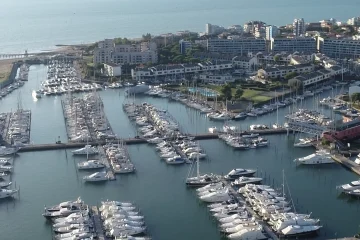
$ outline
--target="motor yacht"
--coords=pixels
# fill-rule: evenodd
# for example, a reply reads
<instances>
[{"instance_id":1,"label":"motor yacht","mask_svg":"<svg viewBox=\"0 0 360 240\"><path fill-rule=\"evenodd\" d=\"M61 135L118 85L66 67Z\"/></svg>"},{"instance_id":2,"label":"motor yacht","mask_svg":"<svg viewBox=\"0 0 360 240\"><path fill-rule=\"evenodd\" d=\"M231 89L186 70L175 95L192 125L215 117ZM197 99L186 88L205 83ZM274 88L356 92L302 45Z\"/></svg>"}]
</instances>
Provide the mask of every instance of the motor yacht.
<instances>
[{"instance_id":1,"label":"motor yacht","mask_svg":"<svg viewBox=\"0 0 360 240\"><path fill-rule=\"evenodd\" d=\"M88 176L83 177L83 180L86 182L94 182L105 181L109 180L109 177L107 173L105 172L98 172L94 173Z\"/></svg>"},{"instance_id":2,"label":"motor yacht","mask_svg":"<svg viewBox=\"0 0 360 240\"><path fill-rule=\"evenodd\" d=\"M318 151L315 153L302 158L295 159L294 161L298 163L298 164L311 165L324 164L335 163L335 162L332 158L330 153L326 151Z\"/></svg>"},{"instance_id":3,"label":"motor yacht","mask_svg":"<svg viewBox=\"0 0 360 240\"><path fill-rule=\"evenodd\" d=\"M189 159L193 160L198 159L196 158L202 159L206 158L207 155L205 153L193 152L189 154L188 157Z\"/></svg>"},{"instance_id":4,"label":"motor yacht","mask_svg":"<svg viewBox=\"0 0 360 240\"><path fill-rule=\"evenodd\" d=\"M353 190L360 189L360 180L356 180L358 181L352 181L351 183L342 185L341 186L337 186L337 189L339 189L343 192L348 192Z\"/></svg>"},{"instance_id":5,"label":"motor yacht","mask_svg":"<svg viewBox=\"0 0 360 240\"><path fill-rule=\"evenodd\" d=\"M163 138L155 137L156 138L148 139L147 142L152 144L156 144L160 143L164 141Z\"/></svg>"},{"instance_id":6,"label":"motor yacht","mask_svg":"<svg viewBox=\"0 0 360 240\"><path fill-rule=\"evenodd\" d=\"M230 199L232 199L231 198L228 192L228 189L224 189L222 190L216 191L200 197L200 201L201 200L205 202L221 202L226 201Z\"/></svg>"},{"instance_id":7,"label":"motor yacht","mask_svg":"<svg viewBox=\"0 0 360 240\"><path fill-rule=\"evenodd\" d=\"M251 176L255 174L256 172L256 170L250 169L234 168L236 169L232 169L228 174L223 177L228 180L233 180L239 177L244 176Z\"/></svg>"},{"instance_id":8,"label":"motor yacht","mask_svg":"<svg viewBox=\"0 0 360 240\"><path fill-rule=\"evenodd\" d=\"M281 230L281 234L287 237L301 235L306 235L315 233L323 226L303 226L295 225L291 225Z\"/></svg>"},{"instance_id":9,"label":"motor yacht","mask_svg":"<svg viewBox=\"0 0 360 240\"><path fill-rule=\"evenodd\" d=\"M93 169L98 169L106 167L104 166L106 165L102 162L98 160L90 160L82 162L81 162L77 164L78 169L80 170Z\"/></svg>"},{"instance_id":10,"label":"motor yacht","mask_svg":"<svg viewBox=\"0 0 360 240\"><path fill-rule=\"evenodd\" d=\"M0 146L0 157L6 156L10 155L15 154L18 152L19 148L14 148L10 147Z\"/></svg>"},{"instance_id":11,"label":"motor yacht","mask_svg":"<svg viewBox=\"0 0 360 240\"><path fill-rule=\"evenodd\" d=\"M12 172L13 170L13 166L10 166L0 165L0 172Z\"/></svg>"},{"instance_id":12,"label":"motor yacht","mask_svg":"<svg viewBox=\"0 0 360 240\"><path fill-rule=\"evenodd\" d=\"M312 226L317 224L321 221L319 219L315 219L300 217L293 217L295 218L290 218L280 219L274 223L274 229L279 232L280 231L281 231L287 227L292 225L305 226Z\"/></svg>"},{"instance_id":13,"label":"motor yacht","mask_svg":"<svg viewBox=\"0 0 360 240\"><path fill-rule=\"evenodd\" d=\"M174 165L181 164L185 163L185 159L184 159L180 156L175 156L171 158L168 158L165 160L167 164Z\"/></svg>"},{"instance_id":14,"label":"motor yacht","mask_svg":"<svg viewBox=\"0 0 360 240\"><path fill-rule=\"evenodd\" d=\"M313 140L311 139L299 139L299 142L294 144L294 147L302 147L300 148L307 147L311 147L313 146L312 142L313 144Z\"/></svg>"},{"instance_id":15,"label":"motor yacht","mask_svg":"<svg viewBox=\"0 0 360 240\"><path fill-rule=\"evenodd\" d=\"M217 127L211 127L208 129L209 133L216 133L218 131Z\"/></svg>"},{"instance_id":16,"label":"motor yacht","mask_svg":"<svg viewBox=\"0 0 360 240\"><path fill-rule=\"evenodd\" d=\"M95 147L90 146L92 145L85 145L85 147L80 149L74 150L72 151L73 155L93 155L98 154L98 149Z\"/></svg>"},{"instance_id":17,"label":"motor yacht","mask_svg":"<svg viewBox=\"0 0 360 240\"><path fill-rule=\"evenodd\" d=\"M230 184L233 186L239 186L239 187L243 186L247 184L257 184L261 183L262 179L263 178L251 177L245 177L243 176L237 179L233 182Z\"/></svg>"},{"instance_id":18,"label":"motor yacht","mask_svg":"<svg viewBox=\"0 0 360 240\"><path fill-rule=\"evenodd\" d=\"M46 218L57 218L66 217L73 213L78 213L82 210L82 206L76 205L72 205L67 207L61 208L57 211L45 211L42 215Z\"/></svg>"},{"instance_id":19,"label":"motor yacht","mask_svg":"<svg viewBox=\"0 0 360 240\"><path fill-rule=\"evenodd\" d=\"M206 174L198 176L194 177L191 177L186 179L186 185L190 187L201 187L209 184L214 183L220 182L221 178L219 176L211 174Z\"/></svg>"},{"instance_id":20,"label":"motor yacht","mask_svg":"<svg viewBox=\"0 0 360 240\"><path fill-rule=\"evenodd\" d=\"M2 198L6 198L11 197L17 193L19 191L15 189L6 189L0 188L0 199Z\"/></svg>"},{"instance_id":21,"label":"motor yacht","mask_svg":"<svg viewBox=\"0 0 360 240\"><path fill-rule=\"evenodd\" d=\"M257 240L268 239L263 233L261 228L257 227L259 228L246 228L242 229L235 233L232 233L227 236L229 239L238 240L248 240L246 239Z\"/></svg>"}]
</instances>

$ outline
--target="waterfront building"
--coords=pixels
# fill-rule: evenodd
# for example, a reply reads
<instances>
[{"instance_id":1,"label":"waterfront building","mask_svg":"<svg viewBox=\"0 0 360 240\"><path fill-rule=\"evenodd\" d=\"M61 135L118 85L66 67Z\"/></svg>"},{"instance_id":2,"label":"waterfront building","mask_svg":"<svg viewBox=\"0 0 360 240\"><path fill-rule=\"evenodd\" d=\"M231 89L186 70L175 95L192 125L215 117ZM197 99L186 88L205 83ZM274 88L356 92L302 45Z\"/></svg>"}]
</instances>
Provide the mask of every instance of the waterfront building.
<instances>
[{"instance_id":1,"label":"waterfront building","mask_svg":"<svg viewBox=\"0 0 360 240\"><path fill-rule=\"evenodd\" d=\"M221 74L207 73L203 73L199 75L199 78L203 83L208 84L222 85L228 83L233 82L236 80L229 74Z\"/></svg>"},{"instance_id":2,"label":"waterfront building","mask_svg":"<svg viewBox=\"0 0 360 240\"><path fill-rule=\"evenodd\" d=\"M318 37L317 47L318 47L319 52L324 54L330 57L337 58L350 58L355 59L360 57L360 40L346 39L340 39L328 38Z\"/></svg>"},{"instance_id":3,"label":"waterfront building","mask_svg":"<svg viewBox=\"0 0 360 240\"><path fill-rule=\"evenodd\" d=\"M255 28L254 36L257 38L265 38L266 36L266 28L264 26L256 25Z\"/></svg>"},{"instance_id":4,"label":"waterfront building","mask_svg":"<svg viewBox=\"0 0 360 240\"><path fill-rule=\"evenodd\" d=\"M255 29L256 27L260 28L265 26L267 24L261 21L257 21L257 20L255 21L250 21L245 23L243 27L244 32L246 33L255 34Z\"/></svg>"},{"instance_id":5,"label":"waterfront building","mask_svg":"<svg viewBox=\"0 0 360 240\"><path fill-rule=\"evenodd\" d=\"M289 80L289 85L293 84L292 83L292 82L297 81L301 82L301 83L303 87L308 87L306 86L317 84L329 79L334 76L336 76L346 72L348 70L339 66L333 66L327 69L322 69L312 72L307 72L293 78Z\"/></svg>"},{"instance_id":6,"label":"waterfront building","mask_svg":"<svg viewBox=\"0 0 360 240\"><path fill-rule=\"evenodd\" d=\"M279 29L275 26L271 25L270 26L266 26L266 40L270 41L271 39L276 37L276 35L277 37L279 33Z\"/></svg>"},{"instance_id":7,"label":"waterfront building","mask_svg":"<svg viewBox=\"0 0 360 240\"><path fill-rule=\"evenodd\" d=\"M354 17L349 19L348 18L347 24L349 25L356 26L360 26L360 17Z\"/></svg>"},{"instance_id":8,"label":"waterfront building","mask_svg":"<svg viewBox=\"0 0 360 240\"><path fill-rule=\"evenodd\" d=\"M243 32L243 27L240 25L233 25L229 27L228 28L228 29L230 32L241 33Z\"/></svg>"},{"instance_id":9,"label":"waterfront building","mask_svg":"<svg viewBox=\"0 0 360 240\"><path fill-rule=\"evenodd\" d=\"M295 36L299 36L304 35L306 30L305 26L305 22L303 18L299 18L301 19L294 19L293 24L293 33Z\"/></svg>"},{"instance_id":10,"label":"waterfront building","mask_svg":"<svg viewBox=\"0 0 360 240\"><path fill-rule=\"evenodd\" d=\"M121 65L112 63L105 63L103 64L104 68L104 73L106 76L115 77L121 76L122 72L122 70Z\"/></svg>"},{"instance_id":11,"label":"waterfront building","mask_svg":"<svg viewBox=\"0 0 360 240\"><path fill-rule=\"evenodd\" d=\"M211 52L227 53L244 55L248 53L249 52L264 52L266 49L266 40L263 38L244 38L234 39L228 40L230 39L226 39L210 38L212 39L208 39L207 46L208 51Z\"/></svg>"},{"instance_id":12,"label":"waterfront building","mask_svg":"<svg viewBox=\"0 0 360 240\"><path fill-rule=\"evenodd\" d=\"M187 50L192 48L192 43L191 41L187 41L182 39L182 40L179 41L179 49L181 54L186 54L186 52Z\"/></svg>"},{"instance_id":13,"label":"waterfront building","mask_svg":"<svg viewBox=\"0 0 360 240\"><path fill-rule=\"evenodd\" d=\"M222 33L225 29L226 28L217 25L213 25L209 23L208 22L205 26L205 34L208 35L214 35Z\"/></svg>"},{"instance_id":14,"label":"waterfront building","mask_svg":"<svg viewBox=\"0 0 360 240\"><path fill-rule=\"evenodd\" d=\"M99 42L97 47L94 50L94 64L100 63L104 63L127 64L125 63L134 64L138 64L151 62L156 64L158 60L157 51L157 46L155 42L144 42L133 44L116 44L114 40L110 39L108 39Z\"/></svg>"},{"instance_id":15,"label":"waterfront building","mask_svg":"<svg viewBox=\"0 0 360 240\"><path fill-rule=\"evenodd\" d=\"M359 138L360 136L360 118L355 119L336 126L335 129L327 131L323 133L323 137L329 141L333 142L344 141L348 142Z\"/></svg>"},{"instance_id":16,"label":"waterfront building","mask_svg":"<svg viewBox=\"0 0 360 240\"><path fill-rule=\"evenodd\" d=\"M256 56L251 56L253 57L247 56L242 56L238 55L240 56L235 56L232 60L232 64L234 68L247 70L251 70L255 69L258 65L258 60Z\"/></svg>"},{"instance_id":17,"label":"waterfront building","mask_svg":"<svg viewBox=\"0 0 360 240\"><path fill-rule=\"evenodd\" d=\"M233 68L231 61L207 61L202 63L194 64L158 65L150 68L136 68L131 70L131 74L133 79L139 81L146 80L150 81L155 80L161 80L168 81L169 79L174 80L182 80L186 75L191 76L198 73L205 72L209 73L212 72L227 72Z\"/></svg>"},{"instance_id":18,"label":"waterfront building","mask_svg":"<svg viewBox=\"0 0 360 240\"><path fill-rule=\"evenodd\" d=\"M303 52L310 52L314 53L317 52L316 42L316 38L306 37L296 37L294 38L272 38L271 41L271 47L270 47L272 52L296 52L294 51Z\"/></svg>"},{"instance_id":19,"label":"waterfront building","mask_svg":"<svg viewBox=\"0 0 360 240\"><path fill-rule=\"evenodd\" d=\"M263 69L259 69L257 74L258 78L263 79L269 79L284 78L287 74L292 73L296 73L301 74L306 72L310 72L314 70L314 65L310 64L298 64L300 65L290 66L284 66L272 67Z\"/></svg>"}]
</instances>

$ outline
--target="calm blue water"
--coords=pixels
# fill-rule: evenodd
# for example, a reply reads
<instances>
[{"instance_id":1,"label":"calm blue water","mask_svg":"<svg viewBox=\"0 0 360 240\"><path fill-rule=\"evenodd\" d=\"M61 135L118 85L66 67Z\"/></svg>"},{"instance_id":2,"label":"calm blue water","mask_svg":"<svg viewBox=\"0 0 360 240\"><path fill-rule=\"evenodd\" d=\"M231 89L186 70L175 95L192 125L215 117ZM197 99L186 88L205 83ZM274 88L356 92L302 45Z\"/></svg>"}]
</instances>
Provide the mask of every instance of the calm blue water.
<instances>
[{"instance_id":1,"label":"calm blue water","mask_svg":"<svg viewBox=\"0 0 360 240\"><path fill-rule=\"evenodd\" d=\"M260 19L269 24L282 25L292 22L294 18L304 17L306 21L317 21L332 17L344 21L351 17L358 15L358 0L339 1L335 0L310 0L296 1L274 0L258 0L254 1L236 0L219 1L215 0L172 0L170 5L168 0L75 0L15 0L0 0L0 53L14 53L23 52L26 48L30 51L40 51L52 48L57 44L69 44L90 42L115 37L140 37L145 33L159 34L181 30L204 31L206 22L226 26L237 24L242 24L246 21Z\"/></svg>"},{"instance_id":2,"label":"calm blue water","mask_svg":"<svg viewBox=\"0 0 360 240\"><path fill-rule=\"evenodd\" d=\"M144 145L129 146L129 153L138 171L133 175L121 176L115 181L99 185L84 184L81 179L87 172L77 172L75 164L84 159L72 156L70 150L21 153L15 160L14 173L11 178L21 190L20 197L14 201L0 201L0 240L51 239L50 227L41 215L44 205L51 205L80 196L89 204L96 204L105 199L132 201L138 205L146 217L149 233L155 240L196 240L200 239L215 240L221 239L217 226L209 214L207 208L197 200L194 192L186 188L184 181L189 170L189 165L170 166L161 161L152 146ZM199 142L209 157L209 161L201 161L200 172L226 173L232 169L238 167L258 169L258 175L266 178L265 183L276 186L282 184L282 170L284 170L291 194L298 212L305 213L312 212L312 216L320 219L324 227L318 239L325 239L355 235L359 228L360 201L339 196L335 186L357 179L357 176L338 165L317 167L296 167L292 159L305 156L313 152L313 149L295 149L292 144L298 136L288 135L267 136L271 145L267 148L245 151L234 151L218 139ZM57 136L66 139L66 133L60 103L61 97L44 97L37 101L31 96L32 90L39 87L39 82L44 79L45 67L32 65L29 77L29 82L0 101L0 112L5 112L16 108L19 94L23 107L32 110L32 125L31 140L36 143L45 143L54 142ZM142 97L135 100L139 103L146 101L167 110L175 117L186 132L203 133L211 126L222 127L222 123L210 121L198 112L178 103L159 98ZM136 129L123 112L121 104L125 101L124 89L116 90L101 91L105 111L111 125L116 134L123 137L135 136ZM245 129L251 124L261 123L268 124L276 122L276 112L262 117L231 123ZM281 123L288 109L280 109L279 118ZM314 107L314 100L310 99L304 102L305 107ZM324 98L330 93L323 93ZM324 113L329 114L328 110L324 109Z\"/></svg>"}]
</instances>

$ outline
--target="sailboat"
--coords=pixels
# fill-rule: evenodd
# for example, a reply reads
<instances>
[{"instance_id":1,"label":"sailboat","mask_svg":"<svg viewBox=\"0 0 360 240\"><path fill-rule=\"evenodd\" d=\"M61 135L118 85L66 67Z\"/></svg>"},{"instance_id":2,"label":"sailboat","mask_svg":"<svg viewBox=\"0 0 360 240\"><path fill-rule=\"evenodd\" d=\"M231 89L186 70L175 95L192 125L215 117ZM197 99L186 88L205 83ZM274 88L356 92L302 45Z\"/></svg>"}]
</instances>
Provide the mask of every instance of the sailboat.
<instances>
[{"instance_id":1,"label":"sailboat","mask_svg":"<svg viewBox=\"0 0 360 240\"><path fill-rule=\"evenodd\" d=\"M276 123L271 126L275 129L277 129L281 128L281 125L277 122L279 122L278 117L278 111L279 107L277 104L277 118Z\"/></svg>"},{"instance_id":2,"label":"sailboat","mask_svg":"<svg viewBox=\"0 0 360 240\"><path fill-rule=\"evenodd\" d=\"M219 176L212 174L208 174L200 175L199 166L199 151L198 151L196 163L197 170L196 174L197 173L195 177L188 177L186 180L186 185L190 187L201 187L212 183L216 183L220 181L220 176Z\"/></svg>"}]
</instances>

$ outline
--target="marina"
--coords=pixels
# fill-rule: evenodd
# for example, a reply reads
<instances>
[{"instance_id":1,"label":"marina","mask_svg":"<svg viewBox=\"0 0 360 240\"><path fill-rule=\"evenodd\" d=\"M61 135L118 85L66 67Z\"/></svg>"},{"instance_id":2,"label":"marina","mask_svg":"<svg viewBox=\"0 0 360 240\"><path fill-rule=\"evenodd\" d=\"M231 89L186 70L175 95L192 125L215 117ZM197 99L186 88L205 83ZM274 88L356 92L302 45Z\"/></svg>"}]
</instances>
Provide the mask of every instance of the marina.
<instances>
[{"instance_id":1,"label":"marina","mask_svg":"<svg viewBox=\"0 0 360 240\"><path fill-rule=\"evenodd\" d=\"M188 167L173 167L159 161L159 156L152 144L129 144L133 141L145 143L144 139L128 139L138 135L138 131L123 111L120 105L125 98L123 89L108 89L99 93L102 99L104 112L115 134L126 143L129 156L136 169L136 174L118 175L114 181L109 181L105 184L84 184L83 179L90 172L78 171L77 163L87 158L73 156L71 151L84 147L88 141L77 143L66 143L66 132L62 114L60 96L38 100L24 96L23 107L32 111L31 133L33 146L51 145L57 149L46 151L26 151L27 145L23 147L24 151L17 154L15 163L16 171L14 175L17 185L21 185L21 199L1 204L0 209L4 214L0 221L12 224L4 232L12 239L24 239L14 230L19 217L29 219L28 215L35 216L23 224L24 231L30 232L27 237L50 239L52 234L48 225L42 226L43 217L38 214L43 208L44 203L58 203L66 199L74 199L80 195L92 206L100 206L99 202L108 199L118 199L123 202L132 199L141 206L149 226L150 235L155 239L199 239L204 238L212 240L221 239L222 235L209 217L207 208L194 202L193 191L184 188L184 180L188 171ZM348 236L350 232L356 232L357 226L356 222L340 226L335 222L345 222L349 219L356 219L358 202L350 202L338 196L335 186L355 180L355 175L336 164L323 168L298 168L293 160L314 153L311 148L294 148L293 143L297 141L297 134L286 136L286 130L281 130L282 134L270 134L265 137L271 144L265 148L260 148L255 151L229 151L230 147L220 142L217 134L206 133L211 126L221 130L224 123L211 121L198 111L176 102L170 102L161 98L149 98L145 96L134 99L136 104L147 102L161 109L166 109L177 121L182 128L182 135L201 136L209 139L201 142L201 147L209 157L210 161L201 161L201 172L226 173L235 166L248 169L258 168L257 176L263 178L263 184L279 186L282 182L280 169L285 169L297 211L305 213L313 212L314 216L320 218L323 226L317 239L335 238L335 233L339 236ZM239 129L248 129L250 125L270 125L276 121L276 112L267 115L228 124L234 125ZM29 75L29 81L23 88L36 89L38 71L40 76L43 70L31 67ZM4 103L1 107L1 112L10 112L11 108L16 110L16 104L10 102L16 98L16 92L3 99ZM324 198L337 208L330 212L321 206ZM96 142L106 145L106 140L94 141L89 140L88 145L97 146ZM169 203L169 198L161 197L165 191L175 199ZM281 117L288 111L283 108L278 110ZM304 107L313 105L310 101L304 100ZM313 193L311 202L308 197L309 192ZM57 194L48 194L56 188ZM53 143L59 139L63 141L59 144ZM192 230L195 223L198 230ZM180 236L174 238L174 231ZM90 156L89 160L99 158ZM73 144L80 144L68 149ZM52 109L50 113L44 109ZM115 138L112 143L117 145ZM38 192L34 193L35 185ZM116 107L113 102L119 102ZM159 228L166 225L168 228ZM336 217L337 221L332 221Z\"/></svg>"},{"instance_id":2,"label":"marina","mask_svg":"<svg viewBox=\"0 0 360 240\"><path fill-rule=\"evenodd\" d=\"M67 132L68 138L70 142L79 142L101 140L110 139L114 139L115 136L107 119L103 110L103 104L100 97L95 93L89 93L81 97L70 96L64 100L62 102L64 118L66 123L67 128Z\"/></svg>"},{"instance_id":3,"label":"marina","mask_svg":"<svg viewBox=\"0 0 360 240\"><path fill-rule=\"evenodd\" d=\"M0 113L0 131L2 140L8 144L21 146L25 144L30 144L31 120L31 110L23 110L19 108L15 111L10 113Z\"/></svg>"}]
</instances>

